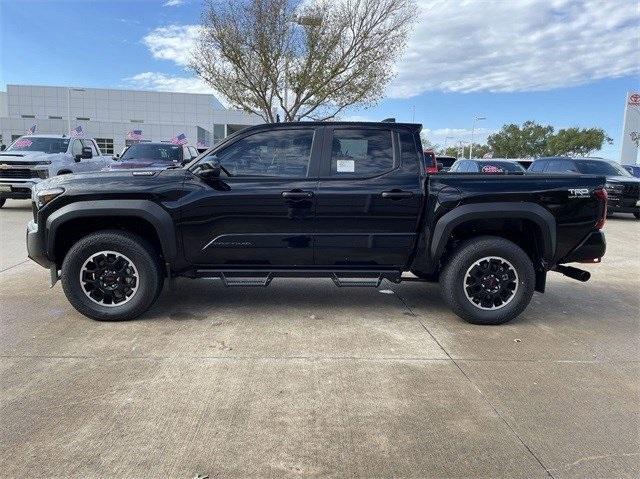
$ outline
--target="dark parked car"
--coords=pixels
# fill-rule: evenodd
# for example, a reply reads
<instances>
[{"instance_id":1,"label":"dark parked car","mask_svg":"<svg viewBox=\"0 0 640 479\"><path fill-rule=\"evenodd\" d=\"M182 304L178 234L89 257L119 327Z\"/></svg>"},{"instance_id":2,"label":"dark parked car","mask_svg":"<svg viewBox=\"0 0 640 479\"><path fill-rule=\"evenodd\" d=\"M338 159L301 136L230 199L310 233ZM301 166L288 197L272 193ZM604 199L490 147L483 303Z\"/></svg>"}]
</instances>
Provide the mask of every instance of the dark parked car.
<instances>
[{"instance_id":1,"label":"dark parked car","mask_svg":"<svg viewBox=\"0 0 640 479\"><path fill-rule=\"evenodd\" d=\"M615 162L597 158L546 157L538 159L529 167L528 172L535 173L546 173L604 175L606 179L606 190L608 194L608 213L630 213L640 220L640 178L636 178L621 165Z\"/></svg>"},{"instance_id":2,"label":"dark parked car","mask_svg":"<svg viewBox=\"0 0 640 479\"><path fill-rule=\"evenodd\" d=\"M448 172L467 173L501 174L523 174L526 170L518 163L512 160L494 159L462 159L455 162Z\"/></svg>"},{"instance_id":3,"label":"dark parked car","mask_svg":"<svg viewBox=\"0 0 640 479\"><path fill-rule=\"evenodd\" d=\"M117 159L118 161L112 163L108 169L137 169L141 168L150 169L163 169L177 165L180 166L187 163L196 157L199 154L195 147L186 145L177 145L169 143L136 143L127 147Z\"/></svg>"},{"instance_id":4,"label":"dark parked car","mask_svg":"<svg viewBox=\"0 0 640 479\"><path fill-rule=\"evenodd\" d=\"M557 175L553 177L463 174L427 174L420 141L420 124L385 123L301 122L258 125L232 135L184 168L63 176L41 182L34 192L34 219L27 227L28 256L51 271L52 283L60 277L66 297L79 312L98 320L126 320L142 314L159 297L165 277L219 278L225 286L267 286L274 277L329 277L339 286L378 286L382 280L439 281L444 300L462 319L479 324L501 324L519 315L528 306L534 291L544 292L547 271L555 271L585 282L590 274L565 263L598 262L606 250L602 229L606 216L606 195L603 176Z\"/></svg>"},{"instance_id":5,"label":"dark parked car","mask_svg":"<svg viewBox=\"0 0 640 479\"><path fill-rule=\"evenodd\" d=\"M633 176L637 178L640 178L640 166L628 165L622 165L624 169L625 169Z\"/></svg>"}]
</instances>

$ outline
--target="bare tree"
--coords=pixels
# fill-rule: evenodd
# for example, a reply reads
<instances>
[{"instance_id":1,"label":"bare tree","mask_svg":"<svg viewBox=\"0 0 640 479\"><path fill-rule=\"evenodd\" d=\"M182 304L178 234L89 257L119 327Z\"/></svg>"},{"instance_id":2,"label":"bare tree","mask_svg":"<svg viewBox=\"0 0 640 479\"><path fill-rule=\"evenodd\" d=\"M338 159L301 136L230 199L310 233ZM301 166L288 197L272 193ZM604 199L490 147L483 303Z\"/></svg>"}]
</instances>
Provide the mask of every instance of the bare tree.
<instances>
[{"instance_id":1,"label":"bare tree","mask_svg":"<svg viewBox=\"0 0 640 479\"><path fill-rule=\"evenodd\" d=\"M191 68L235 107L261 116L265 122L276 122L276 110L282 110L285 122L305 119L322 120L333 118L349 106L369 107L378 102L393 74L394 62L403 51L412 17L413 0L321 0L301 4L289 0L207 0L204 7L202 31L194 53Z\"/></svg>"}]
</instances>

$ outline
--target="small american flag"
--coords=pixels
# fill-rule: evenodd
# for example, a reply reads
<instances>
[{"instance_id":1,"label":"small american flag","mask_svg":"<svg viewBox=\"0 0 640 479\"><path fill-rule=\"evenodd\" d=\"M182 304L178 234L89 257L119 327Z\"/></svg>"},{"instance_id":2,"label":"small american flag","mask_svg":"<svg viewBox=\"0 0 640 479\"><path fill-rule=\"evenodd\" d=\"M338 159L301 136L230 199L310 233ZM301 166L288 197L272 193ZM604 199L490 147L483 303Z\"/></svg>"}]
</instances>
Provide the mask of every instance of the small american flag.
<instances>
[{"instance_id":1,"label":"small american flag","mask_svg":"<svg viewBox=\"0 0 640 479\"><path fill-rule=\"evenodd\" d=\"M35 134L37 127L37 126L35 123L31 128L27 129L27 134Z\"/></svg>"},{"instance_id":2,"label":"small american flag","mask_svg":"<svg viewBox=\"0 0 640 479\"><path fill-rule=\"evenodd\" d=\"M126 139L130 140L134 140L138 141L142 140L143 136L142 134L142 130L137 129L129 132L128 133Z\"/></svg>"},{"instance_id":3,"label":"small american flag","mask_svg":"<svg viewBox=\"0 0 640 479\"><path fill-rule=\"evenodd\" d=\"M70 133L72 138L81 138L83 135L83 130L81 126L79 124L76 128L72 129Z\"/></svg>"},{"instance_id":4,"label":"small american flag","mask_svg":"<svg viewBox=\"0 0 640 479\"><path fill-rule=\"evenodd\" d=\"M171 143L173 144L180 145L185 145L187 142L187 138L185 134L183 133L182 133L171 139Z\"/></svg>"}]
</instances>

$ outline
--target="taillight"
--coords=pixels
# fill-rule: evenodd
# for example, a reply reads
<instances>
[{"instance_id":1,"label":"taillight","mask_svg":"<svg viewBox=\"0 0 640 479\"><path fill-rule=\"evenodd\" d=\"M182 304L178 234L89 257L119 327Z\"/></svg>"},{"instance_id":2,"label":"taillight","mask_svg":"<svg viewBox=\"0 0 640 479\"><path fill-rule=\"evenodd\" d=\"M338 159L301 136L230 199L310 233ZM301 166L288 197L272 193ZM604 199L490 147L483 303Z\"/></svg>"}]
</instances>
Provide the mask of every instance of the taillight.
<instances>
[{"instance_id":1,"label":"taillight","mask_svg":"<svg viewBox=\"0 0 640 479\"><path fill-rule=\"evenodd\" d=\"M606 223L607 211L607 205L608 195L606 189L601 187L595 190L595 195L599 202L600 214L595 226L597 230L598 229L602 229Z\"/></svg>"},{"instance_id":2,"label":"taillight","mask_svg":"<svg viewBox=\"0 0 640 479\"><path fill-rule=\"evenodd\" d=\"M425 165L425 170L427 174L434 174L438 173L438 169L436 157L434 152L430 151L424 151Z\"/></svg>"}]
</instances>

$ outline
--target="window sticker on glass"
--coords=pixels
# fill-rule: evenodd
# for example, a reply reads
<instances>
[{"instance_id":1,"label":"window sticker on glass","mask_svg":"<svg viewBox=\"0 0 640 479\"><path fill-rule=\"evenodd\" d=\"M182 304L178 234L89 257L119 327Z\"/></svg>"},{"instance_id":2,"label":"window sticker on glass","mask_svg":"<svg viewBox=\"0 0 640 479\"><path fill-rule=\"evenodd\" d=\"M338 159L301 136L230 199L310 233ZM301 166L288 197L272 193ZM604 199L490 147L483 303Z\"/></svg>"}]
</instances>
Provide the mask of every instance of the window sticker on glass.
<instances>
[{"instance_id":1,"label":"window sticker on glass","mask_svg":"<svg viewBox=\"0 0 640 479\"><path fill-rule=\"evenodd\" d=\"M493 165L487 165L482 167L482 172L485 173L504 173L504 169L500 168L499 166Z\"/></svg>"},{"instance_id":2,"label":"window sticker on glass","mask_svg":"<svg viewBox=\"0 0 640 479\"><path fill-rule=\"evenodd\" d=\"M354 173L355 171L355 161L353 160L337 160L336 164L336 168L337 172L342 173Z\"/></svg>"},{"instance_id":3,"label":"window sticker on glass","mask_svg":"<svg viewBox=\"0 0 640 479\"><path fill-rule=\"evenodd\" d=\"M32 141L28 139L19 139L21 140L17 140L13 146L15 147L13 148L27 148L31 146L32 145Z\"/></svg>"}]
</instances>

